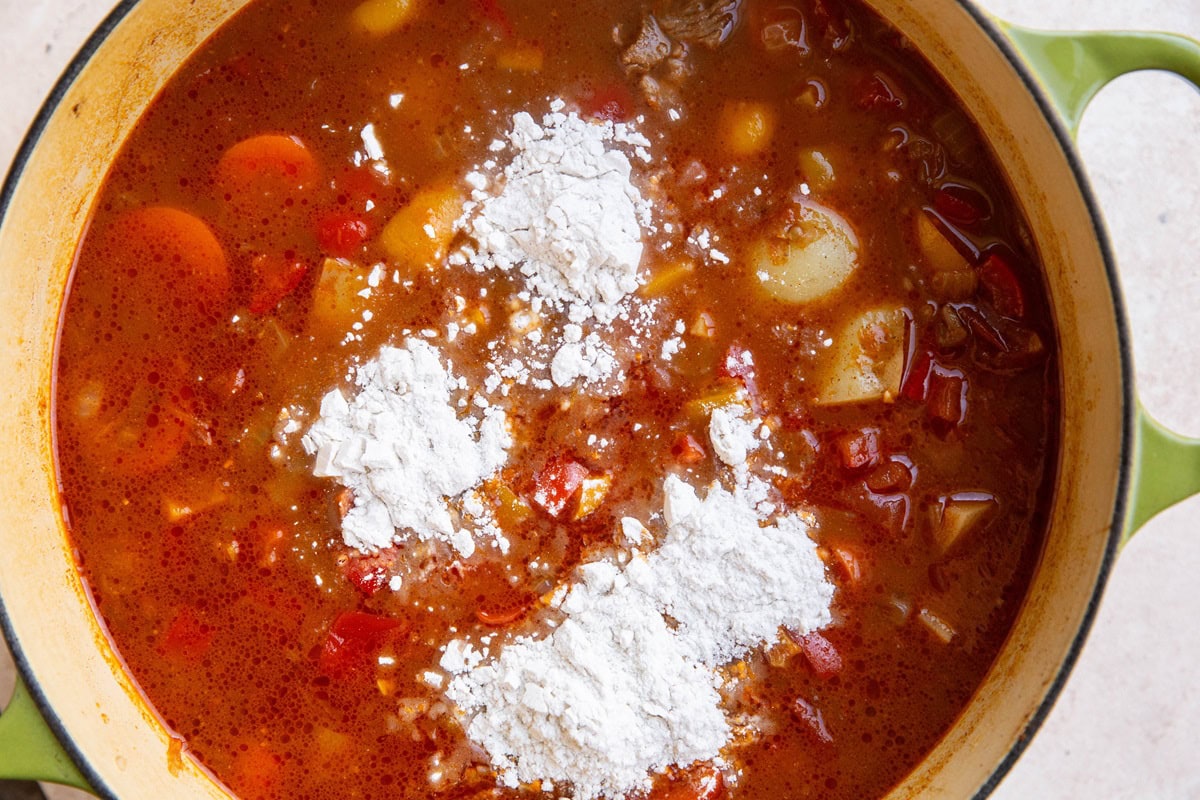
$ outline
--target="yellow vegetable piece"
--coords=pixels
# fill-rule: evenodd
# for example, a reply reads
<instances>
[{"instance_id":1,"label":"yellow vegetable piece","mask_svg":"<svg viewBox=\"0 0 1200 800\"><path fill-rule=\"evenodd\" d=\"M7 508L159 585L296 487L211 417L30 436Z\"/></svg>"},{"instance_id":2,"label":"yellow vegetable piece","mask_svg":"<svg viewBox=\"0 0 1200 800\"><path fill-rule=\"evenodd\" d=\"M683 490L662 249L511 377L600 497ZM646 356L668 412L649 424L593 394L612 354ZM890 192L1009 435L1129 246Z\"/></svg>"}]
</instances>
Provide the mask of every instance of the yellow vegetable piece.
<instances>
[{"instance_id":1,"label":"yellow vegetable piece","mask_svg":"<svg viewBox=\"0 0 1200 800\"><path fill-rule=\"evenodd\" d=\"M752 245L749 254L749 265L767 293L779 300L799 304L816 301L828 296L843 285L857 268L859 243L852 226L832 210L813 204L797 206L796 222L781 235L764 238Z\"/></svg>"},{"instance_id":2,"label":"yellow vegetable piece","mask_svg":"<svg viewBox=\"0 0 1200 800\"><path fill-rule=\"evenodd\" d=\"M520 43L503 48L497 55L497 64L500 68L517 72L537 72L541 70L544 62L544 53L541 47L530 44Z\"/></svg>"},{"instance_id":3,"label":"yellow vegetable piece","mask_svg":"<svg viewBox=\"0 0 1200 800\"><path fill-rule=\"evenodd\" d=\"M504 482L498 479L491 479L485 486L485 492L495 503L494 511L497 521L503 530L511 530L526 520L532 515L533 511L528 502L515 492Z\"/></svg>"},{"instance_id":4,"label":"yellow vegetable piece","mask_svg":"<svg viewBox=\"0 0 1200 800\"><path fill-rule=\"evenodd\" d=\"M603 502L612 484L612 478L607 475L602 476L585 478L581 486L579 502L574 517L577 520L584 518L597 510Z\"/></svg>"},{"instance_id":5,"label":"yellow vegetable piece","mask_svg":"<svg viewBox=\"0 0 1200 800\"><path fill-rule=\"evenodd\" d=\"M640 288L639 293L646 297L655 297L663 295L682 282L692 276L696 268L695 262L684 259L668 263L656 269L648 281Z\"/></svg>"},{"instance_id":6,"label":"yellow vegetable piece","mask_svg":"<svg viewBox=\"0 0 1200 800\"><path fill-rule=\"evenodd\" d=\"M946 235L938 226L931 214L923 209L917 216L916 222L918 242L927 265L936 272L949 272L972 271L971 266Z\"/></svg>"},{"instance_id":7,"label":"yellow vegetable piece","mask_svg":"<svg viewBox=\"0 0 1200 800\"><path fill-rule=\"evenodd\" d=\"M321 273L314 291L313 302L309 317L309 330L319 333L341 332L348 331L351 325L359 319L365 301L358 293L367 287L366 273L359 265L344 259L326 258L322 266Z\"/></svg>"},{"instance_id":8,"label":"yellow vegetable piece","mask_svg":"<svg viewBox=\"0 0 1200 800\"><path fill-rule=\"evenodd\" d=\"M352 11L352 20L359 29L369 34L380 36L396 31L409 21L415 12L416 0L365 0Z\"/></svg>"},{"instance_id":9,"label":"yellow vegetable piece","mask_svg":"<svg viewBox=\"0 0 1200 800\"><path fill-rule=\"evenodd\" d=\"M763 103L748 101L741 101L727 104L722 113L722 129L726 148L733 157L748 157L761 153L770 145L776 125L775 112L771 107Z\"/></svg>"},{"instance_id":10,"label":"yellow vegetable piece","mask_svg":"<svg viewBox=\"0 0 1200 800\"><path fill-rule=\"evenodd\" d=\"M732 403L744 401L744 389L741 381L731 378L723 378L711 387L702 395L686 403L686 411L690 417L707 417L714 410Z\"/></svg>"},{"instance_id":11,"label":"yellow vegetable piece","mask_svg":"<svg viewBox=\"0 0 1200 800\"><path fill-rule=\"evenodd\" d=\"M908 316L902 308L879 308L864 312L844 327L835 338L830 363L816 401L819 405L836 405L878 401L891 402L899 394L906 351Z\"/></svg>"},{"instance_id":12,"label":"yellow vegetable piece","mask_svg":"<svg viewBox=\"0 0 1200 800\"><path fill-rule=\"evenodd\" d=\"M441 186L423 190L413 197L412 201L393 216L380 235L380 244L394 261L406 265L418 267L434 267L444 259L454 234L454 223L461 216L466 197L454 186Z\"/></svg>"}]
</instances>

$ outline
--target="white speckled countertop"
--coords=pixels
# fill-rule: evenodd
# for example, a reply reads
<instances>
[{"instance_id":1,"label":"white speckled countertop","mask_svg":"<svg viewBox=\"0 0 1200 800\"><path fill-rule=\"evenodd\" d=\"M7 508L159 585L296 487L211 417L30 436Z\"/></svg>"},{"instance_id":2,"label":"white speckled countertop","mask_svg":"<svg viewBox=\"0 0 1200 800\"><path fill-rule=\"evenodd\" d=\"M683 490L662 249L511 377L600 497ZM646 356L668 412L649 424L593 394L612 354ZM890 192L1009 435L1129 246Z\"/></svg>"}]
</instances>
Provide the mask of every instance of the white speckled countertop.
<instances>
[{"instance_id":1,"label":"white speckled countertop","mask_svg":"<svg viewBox=\"0 0 1200 800\"><path fill-rule=\"evenodd\" d=\"M1200 501L1193 498L1149 523L1119 559L1090 639L1066 689L1039 735L994 797L1001 800L1089 798L1170 800L1200 797L1200 583L1200 533L1193 521L1200 512ZM1120 266L1134 340L1138 386L1148 410L1178 431L1200 437L1195 395L1200 392L1200 223L1200 94L1170 75L1145 74L1119 79L1091 106L1081 131L1081 150L1109 225ZM0 0L0 164L7 164L42 101L68 60L113 4L113 0ZM1004 18L1025 25L1061 28L1138 28L1176 31L1200 39L1200 3L1195 0L1052 0L984 0L983 6ZM6 654L0 651L0 698L7 699L14 676ZM49 789L56 800L83 795L69 790Z\"/></svg>"}]
</instances>

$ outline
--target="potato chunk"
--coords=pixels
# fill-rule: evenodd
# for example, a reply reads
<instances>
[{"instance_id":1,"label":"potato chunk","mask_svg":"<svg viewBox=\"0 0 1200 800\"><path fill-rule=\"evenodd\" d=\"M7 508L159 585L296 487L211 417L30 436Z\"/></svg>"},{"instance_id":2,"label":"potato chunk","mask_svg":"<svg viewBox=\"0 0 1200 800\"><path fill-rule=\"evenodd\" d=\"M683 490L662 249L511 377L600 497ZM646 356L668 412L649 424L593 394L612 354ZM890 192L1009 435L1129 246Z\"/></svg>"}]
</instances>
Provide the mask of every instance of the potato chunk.
<instances>
[{"instance_id":1,"label":"potato chunk","mask_svg":"<svg viewBox=\"0 0 1200 800\"><path fill-rule=\"evenodd\" d=\"M360 292L367 287L367 273L362 267L348 260L343 259L325 258L314 292L309 319L310 332L335 333L345 332L360 316L365 304Z\"/></svg>"},{"instance_id":2,"label":"potato chunk","mask_svg":"<svg viewBox=\"0 0 1200 800\"><path fill-rule=\"evenodd\" d=\"M899 394L905 358L908 316L904 309L895 307L868 310L850 322L836 337L832 352L833 358L824 377L816 402L822 405L835 405L879 401L890 402Z\"/></svg>"},{"instance_id":3,"label":"potato chunk","mask_svg":"<svg viewBox=\"0 0 1200 800\"><path fill-rule=\"evenodd\" d=\"M839 214L815 204L798 205L795 221L779 236L765 238L752 245L749 260L754 273L768 294L782 301L799 304L815 301L828 296L844 284L857 268L859 243L852 227Z\"/></svg>"},{"instance_id":4,"label":"potato chunk","mask_svg":"<svg viewBox=\"0 0 1200 800\"><path fill-rule=\"evenodd\" d=\"M944 553L950 550L966 535L983 527L998 506L996 499L991 494L983 492L966 492L943 497L940 506L935 509L935 520L934 533L940 550Z\"/></svg>"}]
</instances>

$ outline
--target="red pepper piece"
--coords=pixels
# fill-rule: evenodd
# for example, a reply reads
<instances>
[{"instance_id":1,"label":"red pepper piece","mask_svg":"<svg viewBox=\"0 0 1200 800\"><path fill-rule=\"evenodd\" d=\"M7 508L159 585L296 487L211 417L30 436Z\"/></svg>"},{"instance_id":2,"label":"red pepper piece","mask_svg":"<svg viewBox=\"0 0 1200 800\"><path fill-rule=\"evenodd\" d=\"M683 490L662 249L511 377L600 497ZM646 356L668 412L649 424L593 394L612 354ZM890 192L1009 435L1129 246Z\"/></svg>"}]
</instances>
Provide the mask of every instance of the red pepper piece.
<instances>
[{"instance_id":1,"label":"red pepper piece","mask_svg":"<svg viewBox=\"0 0 1200 800\"><path fill-rule=\"evenodd\" d=\"M990 253L979 270L980 278L994 308L1003 316L1015 319L1024 319L1026 312L1026 304L1023 290L1017 277L1010 264L998 253Z\"/></svg>"},{"instance_id":2,"label":"red pepper piece","mask_svg":"<svg viewBox=\"0 0 1200 800\"><path fill-rule=\"evenodd\" d=\"M906 373L902 381L901 395L913 401L920 402L925 399L929 377L934 361L932 353L925 351L917 354L908 365Z\"/></svg>"},{"instance_id":3,"label":"red pepper piece","mask_svg":"<svg viewBox=\"0 0 1200 800\"><path fill-rule=\"evenodd\" d=\"M813 631L801 637L797 641L806 660L816 676L820 678L829 678L839 673L843 667L842 658L832 643L817 631Z\"/></svg>"},{"instance_id":4,"label":"red pepper piece","mask_svg":"<svg viewBox=\"0 0 1200 800\"><path fill-rule=\"evenodd\" d=\"M971 227L977 224L987 215L987 201L974 189L959 184L949 183L940 188L934 193L933 204L936 211L944 218L954 224L965 227Z\"/></svg>"},{"instance_id":5,"label":"red pepper piece","mask_svg":"<svg viewBox=\"0 0 1200 800\"><path fill-rule=\"evenodd\" d=\"M562 514L589 474L589 470L569 456L561 455L551 458L535 476L534 501L551 515L557 517Z\"/></svg>"},{"instance_id":6,"label":"red pepper piece","mask_svg":"<svg viewBox=\"0 0 1200 800\"><path fill-rule=\"evenodd\" d=\"M261 255L252 261L253 287L249 308L252 313L263 314L271 311L301 283L307 271L307 265L303 262L286 256L280 257Z\"/></svg>"},{"instance_id":7,"label":"red pepper piece","mask_svg":"<svg viewBox=\"0 0 1200 800\"><path fill-rule=\"evenodd\" d=\"M676 461L682 464L694 464L703 461L707 456L706 452L698 440L690 434L680 433L672 447L671 451Z\"/></svg>"},{"instance_id":8,"label":"red pepper piece","mask_svg":"<svg viewBox=\"0 0 1200 800\"><path fill-rule=\"evenodd\" d=\"M323 215L316 221L316 230L318 242L323 252L335 257L348 258L358 253L369 236L369 229L366 221L361 215L347 211L333 211Z\"/></svg>"},{"instance_id":9,"label":"red pepper piece","mask_svg":"<svg viewBox=\"0 0 1200 800\"><path fill-rule=\"evenodd\" d=\"M321 672L330 677L341 678L365 664L372 651L379 646L388 634L402 627L403 623L397 619L364 612L353 611L339 614L333 623L319 654L318 662Z\"/></svg>"}]
</instances>

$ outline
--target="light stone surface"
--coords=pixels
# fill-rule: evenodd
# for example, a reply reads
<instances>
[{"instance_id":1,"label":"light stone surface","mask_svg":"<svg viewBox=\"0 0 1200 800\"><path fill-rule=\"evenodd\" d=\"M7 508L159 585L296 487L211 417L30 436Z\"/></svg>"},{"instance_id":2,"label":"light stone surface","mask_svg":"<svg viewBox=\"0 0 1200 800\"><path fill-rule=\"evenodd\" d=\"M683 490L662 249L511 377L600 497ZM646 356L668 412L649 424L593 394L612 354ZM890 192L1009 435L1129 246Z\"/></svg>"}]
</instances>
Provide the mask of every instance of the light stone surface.
<instances>
[{"instance_id":1,"label":"light stone surface","mask_svg":"<svg viewBox=\"0 0 1200 800\"><path fill-rule=\"evenodd\" d=\"M1151 522L1120 557L1089 642L1062 696L1042 730L995 796L1004 800L1094 797L1110 800L1200 798L1200 596L1194 576L1200 573L1200 537L1193 520L1200 511L1200 501L1191 499ZM1200 271L1196 265L1200 246L1200 192L1200 95L1177 79L1159 74L1122 78L1103 93L1088 112L1081 134L1081 149L1110 228L1120 266L1133 333L1139 390L1150 411L1181 432L1200 436L1194 393L1200 388ZM108 10L112 0L0 0L0 163L7 163L59 71ZM1195 0L1127 0L1117 3L1094 0L986 0L983 5L1005 19L1033 26L1080 29L1105 27L1173 30L1200 39L1200 3ZM6 658L0 658L0 697L7 697L13 678ZM53 788L54 799L65 800L79 794Z\"/></svg>"}]
</instances>

